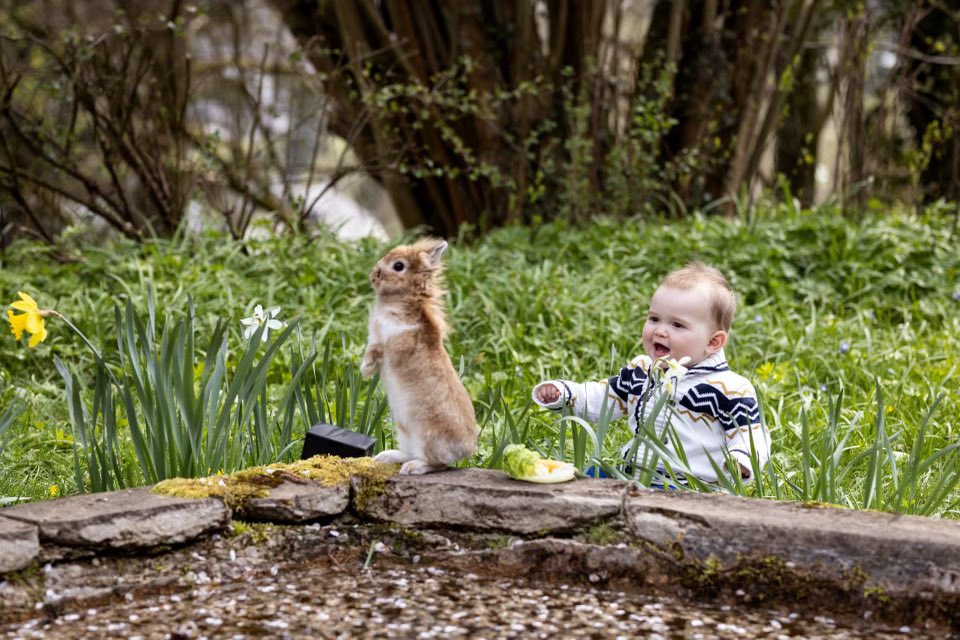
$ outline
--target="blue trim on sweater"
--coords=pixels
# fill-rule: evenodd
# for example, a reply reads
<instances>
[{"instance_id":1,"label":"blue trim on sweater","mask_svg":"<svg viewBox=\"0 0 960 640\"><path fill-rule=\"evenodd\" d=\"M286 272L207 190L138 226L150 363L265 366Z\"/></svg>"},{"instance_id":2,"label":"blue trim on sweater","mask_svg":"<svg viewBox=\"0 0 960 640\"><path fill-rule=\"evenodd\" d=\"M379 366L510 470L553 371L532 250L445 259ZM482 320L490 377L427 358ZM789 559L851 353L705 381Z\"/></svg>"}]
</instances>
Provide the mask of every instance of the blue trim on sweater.
<instances>
[{"instance_id":1,"label":"blue trim on sweater","mask_svg":"<svg viewBox=\"0 0 960 640\"><path fill-rule=\"evenodd\" d=\"M611 377L608 381L609 386L621 401L627 402L630 396L640 396L648 377L646 372L639 366L635 367L623 367L618 375Z\"/></svg>"}]
</instances>

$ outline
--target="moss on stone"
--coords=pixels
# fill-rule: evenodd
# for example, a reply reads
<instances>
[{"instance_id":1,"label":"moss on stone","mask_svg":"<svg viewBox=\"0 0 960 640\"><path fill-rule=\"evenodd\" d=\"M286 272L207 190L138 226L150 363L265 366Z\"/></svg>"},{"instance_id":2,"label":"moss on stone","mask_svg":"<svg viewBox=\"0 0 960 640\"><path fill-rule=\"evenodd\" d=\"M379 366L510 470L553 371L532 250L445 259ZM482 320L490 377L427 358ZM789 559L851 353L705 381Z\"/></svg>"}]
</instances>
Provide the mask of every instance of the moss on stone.
<instances>
[{"instance_id":1,"label":"moss on stone","mask_svg":"<svg viewBox=\"0 0 960 640\"><path fill-rule=\"evenodd\" d=\"M583 536L585 541L591 544L602 546L614 544L620 542L623 537L622 534L607 521L600 521L592 524L585 530Z\"/></svg>"},{"instance_id":2,"label":"moss on stone","mask_svg":"<svg viewBox=\"0 0 960 640\"><path fill-rule=\"evenodd\" d=\"M238 538L246 536L253 544L258 545L266 543L269 539L269 530L270 526L266 523L255 522L251 522L240 520L232 520L227 530L227 537L232 538Z\"/></svg>"},{"instance_id":3,"label":"moss on stone","mask_svg":"<svg viewBox=\"0 0 960 640\"><path fill-rule=\"evenodd\" d=\"M361 513L367 511L368 507L375 499L384 493L386 485L386 481L390 476L383 477L363 476L361 481L357 487L353 500L355 509ZM400 465L390 465L398 470Z\"/></svg>"},{"instance_id":4,"label":"moss on stone","mask_svg":"<svg viewBox=\"0 0 960 640\"><path fill-rule=\"evenodd\" d=\"M38 589L38 593L42 594L42 586L44 581L44 575L39 562L35 560L23 568L2 574L2 580L9 583L17 585L29 586ZM0 604L0 612L3 611L2 604ZM39 597L42 601L42 595Z\"/></svg>"},{"instance_id":5,"label":"moss on stone","mask_svg":"<svg viewBox=\"0 0 960 640\"><path fill-rule=\"evenodd\" d=\"M242 510L244 504L251 499L266 497L270 489L282 483L282 476L269 474L262 466L227 475L218 475L193 479L175 478L162 481L153 488L152 492L181 498L198 499L212 497L221 498L227 506L234 510Z\"/></svg>"},{"instance_id":6,"label":"moss on stone","mask_svg":"<svg viewBox=\"0 0 960 640\"><path fill-rule=\"evenodd\" d=\"M806 509L844 509L840 505L814 500L809 500L798 503L800 507Z\"/></svg>"},{"instance_id":7,"label":"moss on stone","mask_svg":"<svg viewBox=\"0 0 960 640\"><path fill-rule=\"evenodd\" d=\"M342 458L334 456L319 455L314 457L285 465L271 465L271 467L279 467L304 479L317 481L326 486L336 486L348 481L353 475L377 482L382 482L397 474L400 465L379 463L368 457L360 458Z\"/></svg>"},{"instance_id":8,"label":"moss on stone","mask_svg":"<svg viewBox=\"0 0 960 640\"><path fill-rule=\"evenodd\" d=\"M742 557L727 567L718 557L710 555L705 561L685 560L680 562L679 584L701 595L715 595L722 591L748 585L751 601L763 601L773 597L782 597L786 594L795 601L822 598L827 591L834 596L846 597L859 593L867 579L867 574L857 567L843 575L843 588L839 591L808 570L796 570L783 558L778 556Z\"/></svg>"},{"instance_id":9,"label":"moss on stone","mask_svg":"<svg viewBox=\"0 0 960 640\"><path fill-rule=\"evenodd\" d=\"M495 550L509 549L516 538L503 534L497 534L486 538L486 546L488 549Z\"/></svg>"},{"instance_id":10,"label":"moss on stone","mask_svg":"<svg viewBox=\"0 0 960 640\"><path fill-rule=\"evenodd\" d=\"M868 600L873 600L884 605L889 605L893 602L890 596L882 586L875 585L873 586L868 586L864 588L864 597Z\"/></svg>"},{"instance_id":11,"label":"moss on stone","mask_svg":"<svg viewBox=\"0 0 960 640\"><path fill-rule=\"evenodd\" d=\"M716 592L722 587L724 570L722 562L715 556L711 555L704 562L689 562L684 564L684 572L682 581L684 585L698 593L705 594L712 594Z\"/></svg>"},{"instance_id":12,"label":"moss on stone","mask_svg":"<svg viewBox=\"0 0 960 640\"><path fill-rule=\"evenodd\" d=\"M271 489L281 484L284 480L317 482L327 487L334 487L349 481L352 476L362 477L369 484L382 486L385 481L397 473L399 466L374 462L372 458L341 458L334 456L321 455L292 463L280 463L249 468L229 475L217 475L193 479L177 478L161 481L151 490L155 493L184 498L199 498L216 497L221 499L233 510L242 511L249 500L266 497Z\"/></svg>"}]
</instances>

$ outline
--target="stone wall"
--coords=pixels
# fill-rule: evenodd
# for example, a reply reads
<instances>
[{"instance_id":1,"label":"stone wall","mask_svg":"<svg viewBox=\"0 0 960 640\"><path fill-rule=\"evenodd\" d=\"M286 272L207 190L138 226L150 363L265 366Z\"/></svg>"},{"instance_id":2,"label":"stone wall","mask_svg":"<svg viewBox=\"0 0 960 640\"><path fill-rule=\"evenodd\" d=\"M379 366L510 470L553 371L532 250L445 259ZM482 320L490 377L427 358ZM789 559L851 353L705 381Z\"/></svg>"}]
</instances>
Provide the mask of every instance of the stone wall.
<instances>
[{"instance_id":1,"label":"stone wall","mask_svg":"<svg viewBox=\"0 0 960 640\"><path fill-rule=\"evenodd\" d=\"M0 572L18 572L33 566L76 562L89 557L146 554L199 541L225 529L233 518L294 525L345 522L410 531L411 545L428 531L461 540L461 549L444 560L449 566L477 567L512 576L548 574L576 580L693 597L734 598L741 602L784 603L850 613L874 610L892 620L915 620L919 615L953 627L960 621L960 522L726 496L650 490L617 480L579 480L554 486L517 482L497 470L463 469L416 477L356 475L332 484L286 474L257 495L238 502L214 497L193 499L160 495L147 488L78 496L6 508L0 511ZM490 545L498 537L511 539L510 545Z\"/></svg>"}]
</instances>

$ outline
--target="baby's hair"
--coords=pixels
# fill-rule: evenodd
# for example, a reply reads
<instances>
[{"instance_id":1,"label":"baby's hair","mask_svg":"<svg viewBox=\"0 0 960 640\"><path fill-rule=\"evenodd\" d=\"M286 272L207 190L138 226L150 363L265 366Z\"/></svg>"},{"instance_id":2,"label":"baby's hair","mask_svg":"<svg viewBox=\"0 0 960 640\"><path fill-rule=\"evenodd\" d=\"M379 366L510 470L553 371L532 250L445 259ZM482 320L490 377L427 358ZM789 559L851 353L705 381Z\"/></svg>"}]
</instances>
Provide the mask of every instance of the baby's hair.
<instances>
[{"instance_id":1,"label":"baby's hair","mask_svg":"<svg viewBox=\"0 0 960 640\"><path fill-rule=\"evenodd\" d=\"M695 261L671 272L666 276L661 284L681 289L690 289L704 284L710 292L713 316L717 327L729 333L736 310L736 298L731 286L720 270L701 262Z\"/></svg>"}]
</instances>

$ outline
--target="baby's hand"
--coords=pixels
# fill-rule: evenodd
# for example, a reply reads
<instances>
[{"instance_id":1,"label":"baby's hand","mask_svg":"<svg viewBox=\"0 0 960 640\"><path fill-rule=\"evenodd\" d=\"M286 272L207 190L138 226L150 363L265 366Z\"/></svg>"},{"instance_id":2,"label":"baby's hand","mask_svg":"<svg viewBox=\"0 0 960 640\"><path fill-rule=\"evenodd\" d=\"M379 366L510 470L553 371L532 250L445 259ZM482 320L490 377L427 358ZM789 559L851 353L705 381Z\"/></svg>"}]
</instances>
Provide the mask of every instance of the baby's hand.
<instances>
[{"instance_id":1,"label":"baby's hand","mask_svg":"<svg viewBox=\"0 0 960 640\"><path fill-rule=\"evenodd\" d=\"M554 385L550 383L544 383L537 388L536 395L538 400L544 403L553 403L560 399L561 393L559 389Z\"/></svg>"}]
</instances>

